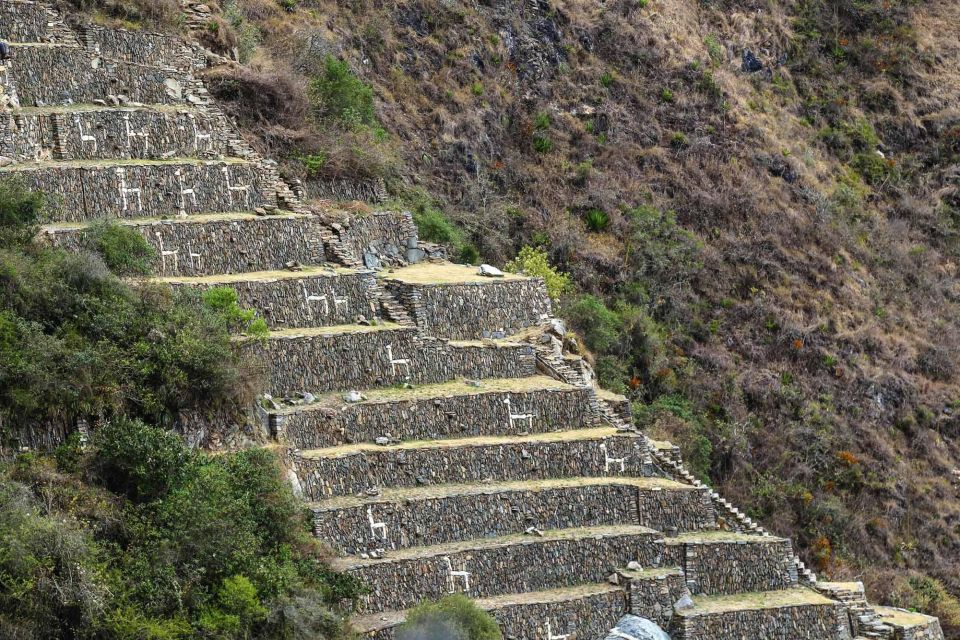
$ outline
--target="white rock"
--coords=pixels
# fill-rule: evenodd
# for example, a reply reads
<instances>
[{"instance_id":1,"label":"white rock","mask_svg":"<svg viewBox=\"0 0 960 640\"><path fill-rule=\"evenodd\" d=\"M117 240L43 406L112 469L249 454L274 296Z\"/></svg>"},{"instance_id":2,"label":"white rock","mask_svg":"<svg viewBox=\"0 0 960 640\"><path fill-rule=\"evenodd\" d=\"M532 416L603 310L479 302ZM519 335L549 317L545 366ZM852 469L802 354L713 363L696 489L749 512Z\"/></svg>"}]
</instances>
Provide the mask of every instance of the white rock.
<instances>
[{"instance_id":1,"label":"white rock","mask_svg":"<svg viewBox=\"0 0 960 640\"><path fill-rule=\"evenodd\" d=\"M0 167L6 167L11 165L15 163L15 161L11 158L4 156L0 156Z\"/></svg>"},{"instance_id":2,"label":"white rock","mask_svg":"<svg viewBox=\"0 0 960 640\"><path fill-rule=\"evenodd\" d=\"M500 270L490 265L486 264L481 264L478 271L479 275L487 277L504 277L504 273Z\"/></svg>"},{"instance_id":3,"label":"white rock","mask_svg":"<svg viewBox=\"0 0 960 640\"><path fill-rule=\"evenodd\" d=\"M639 562L635 561L630 561L627 566L628 569L632 571L642 571L642 567Z\"/></svg>"},{"instance_id":4,"label":"white rock","mask_svg":"<svg viewBox=\"0 0 960 640\"><path fill-rule=\"evenodd\" d=\"M343 400L349 403L354 403L361 402L364 398L360 392L355 390L351 390L343 395Z\"/></svg>"}]
</instances>

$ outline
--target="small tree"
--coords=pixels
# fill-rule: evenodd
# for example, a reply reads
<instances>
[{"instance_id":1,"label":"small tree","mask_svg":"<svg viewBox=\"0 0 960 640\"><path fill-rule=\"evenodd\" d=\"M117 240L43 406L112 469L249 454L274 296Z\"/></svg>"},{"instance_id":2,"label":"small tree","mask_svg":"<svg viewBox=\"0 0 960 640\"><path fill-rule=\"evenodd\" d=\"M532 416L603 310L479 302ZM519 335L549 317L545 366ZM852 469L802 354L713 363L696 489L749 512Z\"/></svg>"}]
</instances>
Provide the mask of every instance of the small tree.
<instances>
[{"instance_id":1,"label":"small tree","mask_svg":"<svg viewBox=\"0 0 960 640\"><path fill-rule=\"evenodd\" d=\"M448 596L436 602L423 603L414 608L408 613L406 621L401 627L398 633L398 640L502 640L502 633L495 619L489 613L479 608L471 599L459 594Z\"/></svg>"},{"instance_id":2,"label":"small tree","mask_svg":"<svg viewBox=\"0 0 960 640\"><path fill-rule=\"evenodd\" d=\"M572 281L569 275L559 271L554 267L550 265L546 250L529 246L524 246L515 259L509 262L505 267L506 271L534 277L542 277L545 281L548 294L553 300L557 300L564 294L569 292L572 288Z\"/></svg>"}]
</instances>

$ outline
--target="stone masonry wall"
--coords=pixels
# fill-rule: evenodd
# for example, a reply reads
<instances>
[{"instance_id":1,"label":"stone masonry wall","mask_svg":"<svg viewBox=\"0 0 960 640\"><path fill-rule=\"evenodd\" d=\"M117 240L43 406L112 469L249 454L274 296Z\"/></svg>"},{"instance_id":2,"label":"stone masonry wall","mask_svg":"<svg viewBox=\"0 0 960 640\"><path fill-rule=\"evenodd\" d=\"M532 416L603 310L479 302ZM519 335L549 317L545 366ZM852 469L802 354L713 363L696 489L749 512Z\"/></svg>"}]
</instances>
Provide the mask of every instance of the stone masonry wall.
<instances>
[{"instance_id":1,"label":"stone masonry wall","mask_svg":"<svg viewBox=\"0 0 960 640\"><path fill-rule=\"evenodd\" d=\"M0 154L18 162L22 162L49 157L52 144L49 131L42 128L42 117L0 112Z\"/></svg>"},{"instance_id":2,"label":"stone masonry wall","mask_svg":"<svg viewBox=\"0 0 960 640\"><path fill-rule=\"evenodd\" d=\"M23 106L58 105L76 103L90 103L96 100L106 100L108 95L125 95L130 101L146 104L173 104L182 102L188 93L197 89L198 85L191 77L178 71L161 69L128 62L117 62L95 57L82 47L52 46L17 46L10 71L17 85L20 102Z\"/></svg>"},{"instance_id":3,"label":"stone masonry wall","mask_svg":"<svg viewBox=\"0 0 960 640\"><path fill-rule=\"evenodd\" d=\"M0 5L0 39L14 43L69 42L67 36L69 30L56 14L44 6L33 2L24 2L13 0L4 0Z\"/></svg>"},{"instance_id":4,"label":"stone masonry wall","mask_svg":"<svg viewBox=\"0 0 960 640\"><path fill-rule=\"evenodd\" d=\"M239 305L255 309L272 329L345 325L353 323L358 315L363 315L367 318L375 317L371 308L376 309L375 279L372 273L366 272L337 274L331 273L305 274L300 277L266 278L221 283L216 281L206 282L202 286L228 286L237 292ZM325 301L308 301L307 296L326 296Z\"/></svg>"},{"instance_id":5,"label":"stone masonry wall","mask_svg":"<svg viewBox=\"0 0 960 640\"><path fill-rule=\"evenodd\" d=\"M222 212L248 212L264 205L277 206L276 194L256 165L247 163L185 162L141 165L136 164L63 168L56 167L26 168L16 173L28 186L44 192L48 198L48 213L54 222L76 222L107 217L134 218L148 216L176 215L183 210L188 214ZM181 195L181 189L192 189L195 193ZM243 191L234 190L245 186Z\"/></svg>"},{"instance_id":6,"label":"stone masonry wall","mask_svg":"<svg viewBox=\"0 0 960 640\"><path fill-rule=\"evenodd\" d=\"M368 612L406 609L424 600L438 599L450 592L450 585L462 592L462 581L450 584L445 557L449 559L454 570L470 571L470 589L463 592L471 598L478 598L572 586L587 583L602 583L618 567L634 560L648 564L656 558L659 548L654 534L625 533L597 535L581 538L545 540L534 537L506 546L482 547L440 556L420 557L396 561L371 561L349 571L362 579L371 589L371 594L361 597L360 610Z\"/></svg>"},{"instance_id":7,"label":"stone masonry wall","mask_svg":"<svg viewBox=\"0 0 960 640\"><path fill-rule=\"evenodd\" d=\"M387 286L410 311L419 328L428 335L453 339L473 339L499 332L509 335L528 327L539 325L551 316L551 305L544 282L540 279L520 280L493 280L455 284L412 284L386 279Z\"/></svg>"},{"instance_id":8,"label":"stone masonry wall","mask_svg":"<svg viewBox=\"0 0 960 640\"><path fill-rule=\"evenodd\" d=\"M584 483L534 489L486 490L444 495L406 502L393 501L362 504L348 508L315 508L314 530L317 537L330 542L342 553L353 555L379 548L395 549L440 544L460 540L522 533L531 526L544 530L605 525L640 525L659 530L664 523L679 524L672 518L679 512L685 515L684 525L698 530L712 523L711 517L694 498L699 492L686 490L658 490L660 498L655 504L645 503L638 513L638 495L655 493L625 482L592 484ZM369 523L370 516L387 525L387 539L371 530Z\"/></svg>"},{"instance_id":9,"label":"stone masonry wall","mask_svg":"<svg viewBox=\"0 0 960 640\"><path fill-rule=\"evenodd\" d=\"M938 619L932 618L927 625L923 625L906 628L896 628L894 636L895 640L943 640L944 636Z\"/></svg>"},{"instance_id":10,"label":"stone masonry wall","mask_svg":"<svg viewBox=\"0 0 960 640\"><path fill-rule=\"evenodd\" d=\"M535 357L529 345L509 343L482 345L462 345L417 337L415 328L381 330L372 329L357 333L336 333L274 337L264 343L249 343L245 348L258 357L270 378L269 388L275 396L290 396L297 392L309 391L315 393L328 391L389 386L406 382L421 384L443 382L461 378L511 378L535 375ZM404 365L391 366L386 346L392 346L394 360L409 360L409 377Z\"/></svg>"},{"instance_id":11,"label":"stone masonry wall","mask_svg":"<svg viewBox=\"0 0 960 640\"><path fill-rule=\"evenodd\" d=\"M311 216L267 216L237 220L208 220L201 223L188 219L163 221L133 226L160 252L161 243L166 251L178 251L177 256L157 261L156 273L168 276L195 276L281 269L289 260L311 265L322 262L323 246L318 234L317 221ZM54 244L70 250L80 250L84 231L77 229L61 229L48 233L47 237ZM198 253L200 257L190 258L191 253Z\"/></svg>"},{"instance_id":12,"label":"stone masonry wall","mask_svg":"<svg viewBox=\"0 0 960 640\"><path fill-rule=\"evenodd\" d=\"M844 637L838 629L839 614L842 610L839 605L823 604L762 609L751 609L696 616L675 616L671 636L675 640L715 640L719 638L762 638L766 640L839 640Z\"/></svg>"},{"instance_id":13,"label":"stone masonry wall","mask_svg":"<svg viewBox=\"0 0 960 640\"><path fill-rule=\"evenodd\" d=\"M525 602L521 597L514 602L499 607L490 611L499 624L504 637L516 640L544 640L547 636L546 622L550 621L552 635L567 635L569 640L592 640L603 637L628 611L624 592L618 588L573 599L545 602ZM395 640L397 626L390 626L366 635L372 640Z\"/></svg>"},{"instance_id":14,"label":"stone masonry wall","mask_svg":"<svg viewBox=\"0 0 960 640\"><path fill-rule=\"evenodd\" d=\"M337 456L321 457L293 456L292 465L307 496L316 501L330 496L346 496L378 487L409 487L444 484L482 482L488 479L503 481L575 477L620 476L643 476L647 472L643 464L643 440L632 436L611 437L574 440L502 442L455 447L441 445L415 448L370 448ZM624 472L620 472L620 464L607 466L600 444L606 444L608 456L625 459Z\"/></svg>"},{"instance_id":15,"label":"stone masonry wall","mask_svg":"<svg viewBox=\"0 0 960 640\"><path fill-rule=\"evenodd\" d=\"M686 589L685 577L681 569L655 569L630 573L624 576L629 586L630 613L650 620L667 629L674 614L673 604L683 596Z\"/></svg>"},{"instance_id":16,"label":"stone masonry wall","mask_svg":"<svg viewBox=\"0 0 960 640\"><path fill-rule=\"evenodd\" d=\"M377 255L387 255L395 251L401 256L406 249L408 238L417 238L417 231L410 212L376 212L366 215L353 216L349 221L332 225L344 249L362 264L364 252L372 247Z\"/></svg>"},{"instance_id":17,"label":"stone masonry wall","mask_svg":"<svg viewBox=\"0 0 960 640\"><path fill-rule=\"evenodd\" d=\"M81 42L89 49L108 59L133 62L144 65L188 71L205 68L207 59L199 47L191 47L178 38L158 33L108 28L87 24L79 28Z\"/></svg>"},{"instance_id":18,"label":"stone masonry wall","mask_svg":"<svg viewBox=\"0 0 960 640\"><path fill-rule=\"evenodd\" d=\"M797 582L796 570L793 564L792 546L789 540L773 538L758 538L752 541L729 541L685 542L667 541L667 551L674 549L680 552L680 558L671 558L667 564L680 564L684 569L690 589L694 594L717 595L785 589L796 586Z\"/></svg>"},{"instance_id":19,"label":"stone masonry wall","mask_svg":"<svg viewBox=\"0 0 960 640\"><path fill-rule=\"evenodd\" d=\"M441 437L463 437L514 433L521 429L535 433L592 426L598 420L590 405L590 389L545 389L529 392L479 393L408 400L367 402L336 407L312 405L276 415L274 422L278 439L298 448L320 448L345 442L371 442L385 434L400 435L411 440ZM512 427L508 415L512 412L530 412L536 414L531 427L525 422ZM504 402L508 397L511 402L511 410Z\"/></svg>"}]
</instances>

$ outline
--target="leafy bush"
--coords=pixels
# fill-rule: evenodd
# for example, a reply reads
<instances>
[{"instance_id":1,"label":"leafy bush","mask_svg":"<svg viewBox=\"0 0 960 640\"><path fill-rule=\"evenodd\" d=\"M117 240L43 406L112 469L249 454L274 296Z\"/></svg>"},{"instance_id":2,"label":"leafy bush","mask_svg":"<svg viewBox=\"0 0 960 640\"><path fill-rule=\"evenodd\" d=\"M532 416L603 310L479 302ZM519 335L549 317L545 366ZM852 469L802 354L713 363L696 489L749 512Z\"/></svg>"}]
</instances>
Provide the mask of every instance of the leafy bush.
<instances>
[{"instance_id":1,"label":"leafy bush","mask_svg":"<svg viewBox=\"0 0 960 640\"><path fill-rule=\"evenodd\" d=\"M308 518L286 482L274 453L261 449L213 457L189 450L181 438L140 422L120 419L97 431L74 476L53 471L49 461L33 455L19 458L15 465L0 466L0 635L7 637L65 640L75 638L182 640L201 637L239 640L252 637L312 640L346 637L339 602L355 600L361 588L354 577L334 573L321 562L319 543L311 536Z\"/></svg>"},{"instance_id":2,"label":"leafy bush","mask_svg":"<svg viewBox=\"0 0 960 640\"><path fill-rule=\"evenodd\" d=\"M511 261L504 267L507 272L519 273L533 277L540 277L544 279L548 294L553 300L558 300L563 295L572 290L572 282L569 275L559 271L549 263L548 255L544 249L525 246L520 251L515 259Z\"/></svg>"},{"instance_id":3,"label":"leafy bush","mask_svg":"<svg viewBox=\"0 0 960 640\"><path fill-rule=\"evenodd\" d=\"M533 138L533 147L536 152L542 154L548 153L552 151L554 147L553 141L546 135L542 133L538 133Z\"/></svg>"},{"instance_id":4,"label":"leafy bush","mask_svg":"<svg viewBox=\"0 0 960 640\"><path fill-rule=\"evenodd\" d=\"M132 228L113 222L99 222L87 229L84 234L83 245L101 256L108 267L119 276L148 275L156 257L156 251L142 235Z\"/></svg>"},{"instance_id":5,"label":"leafy bush","mask_svg":"<svg viewBox=\"0 0 960 640\"><path fill-rule=\"evenodd\" d=\"M595 233L598 233L606 230L610 223L610 218L606 211L598 208L591 208L583 213L583 219L588 230Z\"/></svg>"},{"instance_id":6,"label":"leafy bush","mask_svg":"<svg viewBox=\"0 0 960 640\"><path fill-rule=\"evenodd\" d=\"M322 74L311 82L311 90L321 118L328 121L337 121L350 125L371 125L375 123L374 101L372 88L364 83L354 75L347 63L332 56L326 57Z\"/></svg>"},{"instance_id":7,"label":"leafy bush","mask_svg":"<svg viewBox=\"0 0 960 640\"><path fill-rule=\"evenodd\" d=\"M9 247L26 244L38 231L45 200L41 194L27 190L20 181L4 179L0 181L0 247Z\"/></svg>"},{"instance_id":8,"label":"leafy bush","mask_svg":"<svg viewBox=\"0 0 960 640\"><path fill-rule=\"evenodd\" d=\"M405 622L398 631L398 640L430 640L442 638L446 640L501 640L503 636L494 618L488 613L479 608L474 602L465 596L458 594L448 596L434 603L430 602L420 604L409 611Z\"/></svg>"}]
</instances>

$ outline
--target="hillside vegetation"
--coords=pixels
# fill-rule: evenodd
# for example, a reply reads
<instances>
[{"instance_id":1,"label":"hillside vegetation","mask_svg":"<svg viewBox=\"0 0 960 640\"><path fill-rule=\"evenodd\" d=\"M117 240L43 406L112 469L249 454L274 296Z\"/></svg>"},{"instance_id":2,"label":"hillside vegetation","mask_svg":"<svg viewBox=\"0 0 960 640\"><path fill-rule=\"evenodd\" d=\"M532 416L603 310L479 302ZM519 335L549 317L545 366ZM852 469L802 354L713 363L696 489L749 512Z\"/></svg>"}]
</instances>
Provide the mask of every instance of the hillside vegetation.
<instances>
[{"instance_id":1,"label":"hillside vegetation","mask_svg":"<svg viewBox=\"0 0 960 640\"><path fill-rule=\"evenodd\" d=\"M939 614L950 637L960 637L960 487L957 252L960 220L960 4L946 0L665 0L452 2L437 0L322 2L318 0L222 0L208 3L214 17L195 37L242 62L211 71L207 82L261 150L282 160L287 175L315 182L383 180L392 198L413 210L424 238L450 243L462 259L505 263L526 246L542 249L553 266L573 278L559 309L579 331L604 385L632 396L639 422L652 435L678 442L692 468L774 531L794 536L805 557L827 578L864 579L874 599ZM180 30L177 7L143 0L76 0L100 20Z\"/></svg>"}]
</instances>

